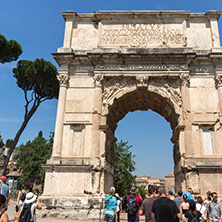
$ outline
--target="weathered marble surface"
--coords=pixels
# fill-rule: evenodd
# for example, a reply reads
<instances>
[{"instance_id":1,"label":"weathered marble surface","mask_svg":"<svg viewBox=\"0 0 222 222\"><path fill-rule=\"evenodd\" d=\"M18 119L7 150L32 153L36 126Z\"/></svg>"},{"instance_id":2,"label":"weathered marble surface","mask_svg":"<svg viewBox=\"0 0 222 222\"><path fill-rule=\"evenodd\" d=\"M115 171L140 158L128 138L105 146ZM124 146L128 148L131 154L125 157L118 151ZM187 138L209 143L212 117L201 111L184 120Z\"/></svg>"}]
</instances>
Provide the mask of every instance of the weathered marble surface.
<instances>
[{"instance_id":1,"label":"weathered marble surface","mask_svg":"<svg viewBox=\"0 0 222 222\"><path fill-rule=\"evenodd\" d=\"M45 164L46 174L44 192L42 199L50 214L62 218L70 217L75 218L79 214L83 218L87 215L92 218L97 215L101 207L102 199L113 184L113 160L114 153L113 144L116 140L115 135L115 130L119 121L130 111L151 109L164 117L171 124L174 161L175 165L174 170L176 185L176 190L181 189L205 196L206 190L217 191L222 198L222 189L220 185L222 181L222 162L221 158L222 148L221 140L222 136L222 49L220 45L217 21L220 17L220 12L210 11L203 13L192 13L185 11L147 11L133 12L127 11L101 12L91 14L78 14L74 12L64 12L63 16L66 22L64 44L53 56L61 67L59 72L60 90L52 158Z\"/></svg>"}]
</instances>

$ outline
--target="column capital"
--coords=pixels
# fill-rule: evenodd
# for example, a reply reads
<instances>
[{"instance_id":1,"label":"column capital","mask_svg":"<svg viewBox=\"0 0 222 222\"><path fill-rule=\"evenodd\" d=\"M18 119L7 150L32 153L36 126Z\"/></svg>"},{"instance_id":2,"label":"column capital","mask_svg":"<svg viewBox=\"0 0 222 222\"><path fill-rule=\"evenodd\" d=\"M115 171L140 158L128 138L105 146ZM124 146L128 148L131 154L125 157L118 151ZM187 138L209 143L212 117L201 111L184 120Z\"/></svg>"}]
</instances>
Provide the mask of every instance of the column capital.
<instances>
[{"instance_id":1,"label":"column capital","mask_svg":"<svg viewBox=\"0 0 222 222\"><path fill-rule=\"evenodd\" d=\"M60 86L64 86L67 87L69 82L70 77L69 76L69 70L67 69L60 69L59 72L59 76L58 74L57 78L60 84Z\"/></svg>"},{"instance_id":2,"label":"column capital","mask_svg":"<svg viewBox=\"0 0 222 222\"><path fill-rule=\"evenodd\" d=\"M185 73L181 74L180 73L180 78L182 86L184 86L188 87L190 82L190 75L188 74L183 74Z\"/></svg>"}]
</instances>

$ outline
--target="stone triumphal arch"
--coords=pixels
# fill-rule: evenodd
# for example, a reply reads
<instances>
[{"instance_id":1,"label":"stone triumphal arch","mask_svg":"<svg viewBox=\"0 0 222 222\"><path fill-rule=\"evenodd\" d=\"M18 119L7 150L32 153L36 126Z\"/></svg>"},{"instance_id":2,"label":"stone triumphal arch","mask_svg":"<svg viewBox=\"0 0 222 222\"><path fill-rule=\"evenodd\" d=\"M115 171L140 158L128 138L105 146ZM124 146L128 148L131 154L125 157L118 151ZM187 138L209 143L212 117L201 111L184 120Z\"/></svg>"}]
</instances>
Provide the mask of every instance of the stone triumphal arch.
<instances>
[{"instance_id":1,"label":"stone triumphal arch","mask_svg":"<svg viewBox=\"0 0 222 222\"><path fill-rule=\"evenodd\" d=\"M172 138L175 168L176 190L180 189L187 190L195 194L205 195L206 190L215 190L222 195L222 161L222 89L221 85L222 73L222 49L220 45L218 26L219 12L211 11L204 13L191 13L187 11L100 11L93 14L79 14L70 11L62 13L66 22L65 27L64 44L53 56L61 68L58 77L60 86L53 152L52 156L45 166L46 174L44 192L42 199L49 209L53 209L52 215L65 217L66 212L60 213L60 209L72 210L71 217L83 217L93 218L98 217L100 210L102 197L113 184L113 144L116 140L115 135L115 130L119 121L130 111L150 109L160 114L170 123L172 130Z\"/></svg>"}]
</instances>

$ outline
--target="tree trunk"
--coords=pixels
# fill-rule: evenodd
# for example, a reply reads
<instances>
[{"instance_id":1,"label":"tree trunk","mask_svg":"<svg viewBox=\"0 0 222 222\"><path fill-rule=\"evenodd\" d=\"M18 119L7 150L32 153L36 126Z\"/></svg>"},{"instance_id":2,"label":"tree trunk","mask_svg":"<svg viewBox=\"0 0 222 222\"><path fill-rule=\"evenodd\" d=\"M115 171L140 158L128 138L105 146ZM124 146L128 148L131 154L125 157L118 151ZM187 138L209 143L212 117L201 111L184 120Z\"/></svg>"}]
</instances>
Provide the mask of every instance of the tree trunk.
<instances>
[{"instance_id":1,"label":"tree trunk","mask_svg":"<svg viewBox=\"0 0 222 222\"><path fill-rule=\"evenodd\" d=\"M40 103L37 103L37 105L33 105L29 112L28 113L25 117L23 122L14 139L12 144L11 145L6 157L6 160L5 158L3 166L1 170L1 175L5 175L6 173L7 168L11 155L13 152L18 142L21 135L28 123L31 118L37 109L39 107Z\"/></svg>"}]
</instances>

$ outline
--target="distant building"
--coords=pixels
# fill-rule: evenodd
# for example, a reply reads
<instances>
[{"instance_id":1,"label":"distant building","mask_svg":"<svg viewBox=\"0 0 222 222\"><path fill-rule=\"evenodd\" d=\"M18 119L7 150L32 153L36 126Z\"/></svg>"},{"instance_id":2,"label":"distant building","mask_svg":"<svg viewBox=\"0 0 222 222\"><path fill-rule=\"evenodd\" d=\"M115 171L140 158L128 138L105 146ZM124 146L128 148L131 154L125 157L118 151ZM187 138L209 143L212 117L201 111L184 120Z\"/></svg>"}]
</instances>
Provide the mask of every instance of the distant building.
<instances>
[{"instance_id":1,"label":"distant building","mask_svg":"<svg viewBox=\"0 0 222 222\"><path fill-rule=\"evenodd\" d=\"M165 178L165 187L167 192L170 190L174 192L175 192L175 177L173 173L166 175Z\"/></svg>"},{"instance_id":2,"label":"distant building","mask_svg":"<svg viewBox=\"0 0 222 222\"><path fill-rule=\"evenodd\" d=\"M150 176L137 176L135 180L136 184L136 186L147 186L149 182Z\"/></svg>"},{"instance_id":3,"label":"distant building","mask_svg":"<svg viewBox=\"0 0 222 222\"><path fill-rule=\"evenodd\" d=\"M15 156L19 154L21 151L17 149L15 149L12 154L9 161L7 168L6 174L7 178L7 182L9 183L10 190L11 189L17 188L18 184L18 178L20 175L19 171L18 173L15 164L16 162L13 161ZM9 151L9 148L5 146L4 145L1 149L0 147L0 167L2 167L4 163L4 161Z\"/></svg>"},{"instance_id":4,"label":"distant building","mask_svg":"<svg viewBox=\"0 0 222 222\"><path fill-rule=\"evenodd\" d=\"M1 157L4 157L2 158L0 159L5 159L5 155L6 157L8 153L10 148L5 146L4 145L1 149L0 147L0 153ZM16 155L20 153L21 151L17 149L14 149L14 150L11 156L9 161L12 161Z\"/></svg>"},{"instance_id":5,"label":"distant building","mask_svg":"<svg viewBox=\"0 0 222 222\"><path fill-rule=\"evenodd\" d=\"M137 176L135 180L136 184L136 186L146 186L146 188L144 189L148 190L148 186L149 184L153 184L154 186L161 187L165 187L167 192L170 190L174 192L175 192L175 178L173 172L172 174L166 175L164 179L159 179L161 178L146 176L148 175L142 176Z\"/></svg>"}]
</instances>

